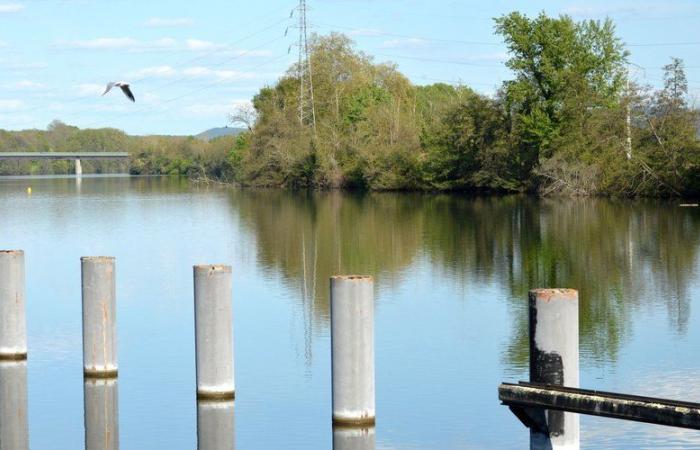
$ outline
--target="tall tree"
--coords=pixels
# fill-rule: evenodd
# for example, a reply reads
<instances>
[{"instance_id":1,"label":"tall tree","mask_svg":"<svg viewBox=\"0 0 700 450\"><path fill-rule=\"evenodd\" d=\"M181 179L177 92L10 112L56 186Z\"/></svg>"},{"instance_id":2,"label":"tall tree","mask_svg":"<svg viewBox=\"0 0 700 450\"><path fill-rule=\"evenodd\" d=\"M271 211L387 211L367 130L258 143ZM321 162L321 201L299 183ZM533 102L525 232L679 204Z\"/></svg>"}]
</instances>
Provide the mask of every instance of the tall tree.
<instances>
[{"instance_id":1,"label":"tall tree","mask_svg":"<svg viewBox=\"0 0 700 450\"><path fill-rule=\"evenodd\" d=\"M504 83L503 90L507 111L511 116L513 131L518 149L518 161L521 180L529 178L533 169L544 159L552 157L562 140L573 137L583 125L582 120L595 109L609 106L617 101L622 90L624 78L624 65L627 55L620 40L615 35L613 23L609 20L576 22L566 15L555 19L542 13L533 20L517 11L496 19L496 32L502 36L509 49L510 57L506 64L515 74L515 79Z\"/></svg>"}]
</instances>

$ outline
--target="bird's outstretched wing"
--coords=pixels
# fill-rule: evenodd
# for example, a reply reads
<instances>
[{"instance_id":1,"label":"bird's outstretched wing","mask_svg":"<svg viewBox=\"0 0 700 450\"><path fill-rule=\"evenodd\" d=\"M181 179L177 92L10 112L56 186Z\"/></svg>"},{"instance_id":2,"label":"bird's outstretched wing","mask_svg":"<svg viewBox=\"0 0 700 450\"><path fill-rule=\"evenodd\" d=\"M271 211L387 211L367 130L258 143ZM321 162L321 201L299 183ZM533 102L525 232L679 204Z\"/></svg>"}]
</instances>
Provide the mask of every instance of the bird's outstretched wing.
<instances>
[{"instance_id":1,"label":"bird's outstretched wing","mask_svg":"<svg viewBox=\"0 0 700 450\"><path fill-rule=\"evenodd\" d=\"M111 90L115 85L115 83L113 82L109 82L106 86L105 90L104 91L101 95L103 96Z\"/></svg>"},{"instance_id":2,"label":"bird's outstretched wing","mask_svg":"<svg viewBox=\"0 0 700 450\"><path fill-rule=\"evenodd\" d=\"M129 85L127 84L122 84L120 87L124 94L133 102L135 102L135 98L133 94L130 89Z\"/></svg>"}]
</instances>

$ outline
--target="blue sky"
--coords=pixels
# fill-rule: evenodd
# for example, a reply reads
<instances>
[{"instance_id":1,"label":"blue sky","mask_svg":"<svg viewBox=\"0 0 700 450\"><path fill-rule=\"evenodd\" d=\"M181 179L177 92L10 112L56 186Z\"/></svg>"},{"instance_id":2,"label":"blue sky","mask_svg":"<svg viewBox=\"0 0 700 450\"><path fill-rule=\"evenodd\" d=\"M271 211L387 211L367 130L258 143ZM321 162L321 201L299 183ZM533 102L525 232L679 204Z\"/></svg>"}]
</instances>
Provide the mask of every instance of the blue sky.
<instances>
[{"instance_id":1,"label":"blue sky","mask_svg":"<svg viewBox=\"0 0 700 450\"><path fill-rule=\"evenodd\" d=\"M54 118L82 127L117 127L133 134L192 134L227 123L227 114L250 99L260 87L274 82L294 60L297 30L291 27L285 38L285 29L297 22L288 18L297 1L171 1L0 0L0 129L45 128ZM578 19L611 17L617 24L618 35L629 45L631 61L644 69L634 68L634 78L654 86L661 85L661 67L673 56L685 59L692 97L700 93L700 1L552 1L530 2L494 0L488 2L440 0L308 0L311 31L323 34L337 30L354 38L358 49L375 56L376 61L394 61L415 84L427 84L438 81L461 82L485 94L492 94L500 83L511 75L502 65L507 53L498 36L494 36L492 18L517 9L532 16L543 10L552 15L566 13ZM132 105L118 91L99 97L105 83L111 80L129 80L138 101Z\"/></svg>"}]
</instances>

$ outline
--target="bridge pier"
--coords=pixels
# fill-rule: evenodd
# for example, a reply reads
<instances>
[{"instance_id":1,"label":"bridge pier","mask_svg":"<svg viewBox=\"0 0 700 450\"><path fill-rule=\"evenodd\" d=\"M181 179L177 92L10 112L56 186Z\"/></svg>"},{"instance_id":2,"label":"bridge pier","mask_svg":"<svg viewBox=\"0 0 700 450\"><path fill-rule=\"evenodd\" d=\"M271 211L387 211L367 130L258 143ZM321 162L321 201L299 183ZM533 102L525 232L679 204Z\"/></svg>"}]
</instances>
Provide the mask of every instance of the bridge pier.
<instances>
[{"instance_id":1,"label":"bridge pier","mask_svg":"<svg viewBox=\"0 0 700 450\"><path fill-rule=\"evenodd\" d=\"M76 159L75 162L75 175L77 176L81 176L82 174L82 168L81 161L80 159Z\"/></svg>"}]
</instances>

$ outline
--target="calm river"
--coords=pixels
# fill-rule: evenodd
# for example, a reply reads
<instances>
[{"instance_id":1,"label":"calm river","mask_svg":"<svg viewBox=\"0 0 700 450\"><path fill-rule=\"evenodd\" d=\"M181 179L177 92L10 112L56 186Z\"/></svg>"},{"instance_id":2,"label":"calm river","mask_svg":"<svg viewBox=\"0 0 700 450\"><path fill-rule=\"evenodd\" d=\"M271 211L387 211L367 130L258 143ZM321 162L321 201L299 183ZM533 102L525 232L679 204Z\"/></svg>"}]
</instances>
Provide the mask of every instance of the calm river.
<instances>
[{"instance_id":1,"label":"calm river","mask_svg":"<svg viewBox=\"0 0 700 450\"><path fill-rule=\"evenodd\" d=\"M194 352L192 265L204 263L232 264L236 366L235 441L238 449L328 449L332 447L328 279L331 275L357 273L376 276L377 449L528 449L528 431L497 399L498 383L528 379L527 290L536 287L568 287L580 289L581 387L700 401L700 287L698 268L700 248L700 208L680 208L675 201L541 200L525 197L466 197L457 195L305 193L242 190L192 186L183 180L164 178L86 177L79 181L73 178L13 178L0 180L0 249L25 249L27 278L29 440L31 449L74 450L84 447L80 272L81 255L116 256L119 354L119 435L122 449L195 449L197 441ZM581 421L582 448L700 448L700 433L584 416Z\"/></svg>"}]
</instances>

